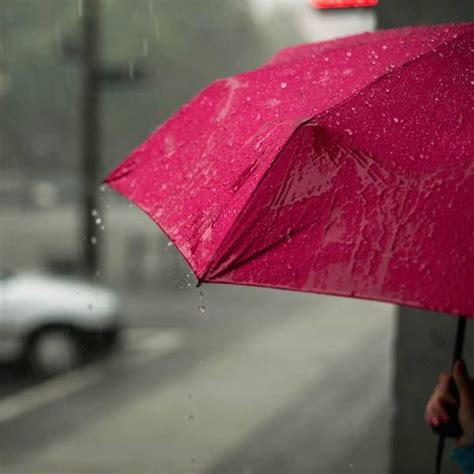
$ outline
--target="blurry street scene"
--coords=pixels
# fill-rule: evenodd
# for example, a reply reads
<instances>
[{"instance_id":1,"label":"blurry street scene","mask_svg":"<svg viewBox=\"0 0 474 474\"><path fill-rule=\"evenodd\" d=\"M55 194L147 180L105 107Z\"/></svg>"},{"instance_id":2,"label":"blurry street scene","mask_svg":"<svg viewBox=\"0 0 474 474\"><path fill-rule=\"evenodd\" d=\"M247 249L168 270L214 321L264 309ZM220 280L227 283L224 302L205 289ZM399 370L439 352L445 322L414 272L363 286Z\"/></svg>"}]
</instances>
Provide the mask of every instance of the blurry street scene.
<instances>
[{"instance_id":1,"label":"blurry street scene","mask_svg":"<svg viewBox=\"0 0 474 474\"><path fill-rule=\"evenodd\" d=\"M394 383L396 368L397 307L389 304L268 289L204 284L198 290L193 274L174 246L146 215L101 183L108 171L199 90L214 79L257 67L283 46L376 30L379 21L387 27L410 23L410 19L395 19L396 12L371 8L319 11L306 0L96 0L100 7L91 14L88 0L2 0L0 11L0 419L0 474L227 474L341 473L388 474L393 466L393 428L397 410ZM430 335L442 346L452 341L435 329ZM442 22L442 15L425 21Z\"/></svg>"}]
</instances>

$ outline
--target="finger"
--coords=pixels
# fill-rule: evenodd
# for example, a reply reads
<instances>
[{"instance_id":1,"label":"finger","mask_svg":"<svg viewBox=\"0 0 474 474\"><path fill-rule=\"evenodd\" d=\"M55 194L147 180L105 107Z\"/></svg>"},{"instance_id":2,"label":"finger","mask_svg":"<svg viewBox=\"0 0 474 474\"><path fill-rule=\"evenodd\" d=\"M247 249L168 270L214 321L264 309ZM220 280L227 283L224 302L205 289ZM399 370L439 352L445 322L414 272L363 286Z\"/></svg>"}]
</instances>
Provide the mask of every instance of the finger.
<instances>
[{"instance_id":1,"label":"finger","mask_svg":"<svg viewBox=\"0 0 474 474\"><path fill-rule=\"evenodd\" d=\"M439 401L441 404L450 406L457 407L459 406L459 402L454 396L449 393L444 393L446 394L442 394L438 395Z\"/></svg>"},{"instance_id":2,"label":"finger","mask_svg":"<svg viewBox=\"0 0 474 474\"><path fill-rule=\"evenodd\" d=\"M428 422L432 422L433 418L434 419L438 420L438 424L443 423L447 423L449 420L449 416L447 412L442 405L442 404L437 401L432 401L434 402L429 403L426 410L425 414L425 418ZM435 423L431 423L434 424L437 426Z\"/></svg>"},{"instance_id":3,"label":"finger","mask_svg":"<svg viewBox=\"0 0 474 474\"><path fill-rule=\"evenodd\" d=\"M436 391L444 393L449 393L449 386L451 379L451 374L449 373L441 373L438 379L438 383L436 387Z\"/></svg>"},{"instance_id":4,"label":"finger","mask_svg":"<svg viewBox=\"0 0 474 474\"><path fill-rule=\"evenodd\" d=\"M425 417L425 422L426 420L427 424L433 427L436 427L440 425L440 421L435 417Z\"/></svg>"},{"instance_id":5,"label":"finger","mask_svg":"<svg viewBox=\"0 0 474 474\"><path fill-rule=\"evenodd\" d=\"M459 392L461 404L467 406L472 406L473 397L472 390L473 392L471 381L468 374L465 364L463 360L458 360L454 365L453 376Z\"/></svg>"}]
</instances>

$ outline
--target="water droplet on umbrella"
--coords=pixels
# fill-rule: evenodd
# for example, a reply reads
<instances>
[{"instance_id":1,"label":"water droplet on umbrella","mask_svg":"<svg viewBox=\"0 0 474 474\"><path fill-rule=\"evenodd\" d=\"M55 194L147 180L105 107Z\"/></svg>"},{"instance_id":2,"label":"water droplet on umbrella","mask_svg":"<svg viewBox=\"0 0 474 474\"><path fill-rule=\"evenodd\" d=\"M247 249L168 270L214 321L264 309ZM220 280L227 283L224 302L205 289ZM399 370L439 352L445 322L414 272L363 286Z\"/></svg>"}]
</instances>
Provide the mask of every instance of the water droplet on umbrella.
<instances>
[{"instance_id":1,"label":"water droplet on umbrella","mask_svg":"<svg viewBox=\"0 0 474 474\"><path fill-rule=\"evenodd\" d=\"M345 131L348 135L352 135L353 133L354 132L350 129L345 129Z\"/></svg>"},{"instance_id":2,"label":"water droplet on umbrella","mask_svg":"<svg viewBox=\"0 0 474 474\"><path fill-rule=\"evenodd\" d=\"M399 119L396 117L394 117L393 120L394 123L399 123Z\"/></svg>"},{"instance_id":3,"label":"water droplet on umbrella","mask_svg":"<svg viewBox=\"0 0 474 474\"><path fill-rule=\"evenodd\" d=\"M281 88L284 89L286 88L288 84L286 82L282 82L280 85Z\"/></svg>"},{"instance_id":4,"label":"water droplet on umbrella","mask_svg":"<svg viewBox=\"0 0 474 474\"><path fill-rule=\"evenodd\" d=\"M346 53L347 58L348 57L351 57L352 55L352 51L351 53L350 51Z\"/></svg>"}]
</instances>

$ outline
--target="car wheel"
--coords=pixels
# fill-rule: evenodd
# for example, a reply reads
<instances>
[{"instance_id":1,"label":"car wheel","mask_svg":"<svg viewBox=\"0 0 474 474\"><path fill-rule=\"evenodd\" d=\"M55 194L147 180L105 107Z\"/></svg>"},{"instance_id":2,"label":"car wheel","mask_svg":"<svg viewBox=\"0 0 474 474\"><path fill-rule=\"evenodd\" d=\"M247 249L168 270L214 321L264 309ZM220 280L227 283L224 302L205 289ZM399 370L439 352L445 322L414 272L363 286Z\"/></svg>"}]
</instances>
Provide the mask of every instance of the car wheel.
<instances>
[{"instance_id":1,"label":"car wheel","mask_svg":"<svg viewBox=\"0 0 474 474\"><path fill-rule=\"evenodd\" d=\"M38 374L45 376L53 376L67 371L79 366L82 360L81 346L78 334L73 330L69 328L49 328L37 332L33 337L29 345L27 356L34 371Z\"/></svg>"}]
</instances>

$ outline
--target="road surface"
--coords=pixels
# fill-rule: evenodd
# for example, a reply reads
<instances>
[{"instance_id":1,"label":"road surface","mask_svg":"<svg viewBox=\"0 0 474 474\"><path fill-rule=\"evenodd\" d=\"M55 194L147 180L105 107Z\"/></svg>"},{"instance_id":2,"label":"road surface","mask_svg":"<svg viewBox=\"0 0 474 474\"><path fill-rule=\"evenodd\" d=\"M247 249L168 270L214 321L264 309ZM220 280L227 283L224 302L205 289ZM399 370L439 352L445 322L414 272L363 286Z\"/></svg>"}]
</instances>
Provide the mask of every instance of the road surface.
<instances>
[{"instance_id":1,"label":"road surface","mask_svg":"<svg viewBox=\"0 0 474 474\"><path fill-rule=\"evenodd\" d=\"M388 472L391 412L391 356L394 322L393 307L384 304L270 290L206 285L203 302L199 300L195 289L186 284L174 292L157 290L124 291L127 324L120 350L109 357L52 380L33 383L29 378L3 370L0 407L0 473L5 474L183 474L189 473L328 474L354 473L381 474ZM204 313L197 306L205 306Z\"/></svg>"}]
</instances>

